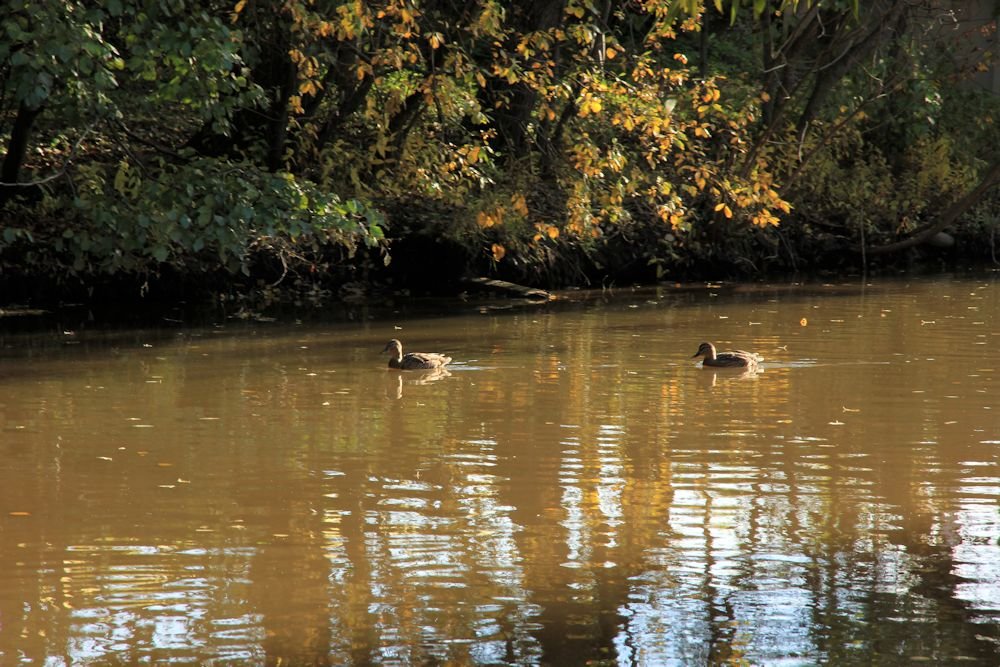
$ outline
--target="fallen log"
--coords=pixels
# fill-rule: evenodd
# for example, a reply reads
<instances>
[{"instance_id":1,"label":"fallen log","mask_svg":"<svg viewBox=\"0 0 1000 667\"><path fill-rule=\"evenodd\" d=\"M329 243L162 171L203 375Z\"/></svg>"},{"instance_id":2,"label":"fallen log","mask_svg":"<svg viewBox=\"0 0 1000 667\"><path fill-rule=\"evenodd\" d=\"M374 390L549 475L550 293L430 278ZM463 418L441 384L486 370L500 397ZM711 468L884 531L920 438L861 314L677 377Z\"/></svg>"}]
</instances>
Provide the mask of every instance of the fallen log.
<instances>
[{"instance_id":1,"label":"fallen log","mask_svg":"<svg viewBox=\"0 0 1000 667\"><path fill-rule=\"evenodd\" d=\"M556 296L549 292L541 289L529 287L502 280L483 277L463 279L462 283L480 290L510 297L515 297L538 301L545 301L554 300Z\"/></svg>"}]
</instances>

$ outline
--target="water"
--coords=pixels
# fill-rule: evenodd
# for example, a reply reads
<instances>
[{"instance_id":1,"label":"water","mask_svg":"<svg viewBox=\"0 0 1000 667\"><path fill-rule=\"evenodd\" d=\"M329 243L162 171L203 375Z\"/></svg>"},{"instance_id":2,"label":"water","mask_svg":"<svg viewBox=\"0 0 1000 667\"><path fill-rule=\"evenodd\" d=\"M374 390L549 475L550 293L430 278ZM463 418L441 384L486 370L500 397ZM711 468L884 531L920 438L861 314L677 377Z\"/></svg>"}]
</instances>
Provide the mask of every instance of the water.
<instances>
[{"instance_id":1,"label":"water","mask_svg":"<svg viewBox=\"0 0 1000 667\"><path fill-rule=\"evenodd\" d=\"M348 323L271 324L0 336L0 664L490 664L757 665L1000 664L1000 357L1000 281L989 276L824 285L622 291L543 306L497 309L468 304L436 319L409 313ZM702 340L758 351L767 359L757 375L706 370L690 358ZM393 336L411 350L446 352L456 358L447 374L387 371L380 349Z\"/></svg>"}]
</instances>

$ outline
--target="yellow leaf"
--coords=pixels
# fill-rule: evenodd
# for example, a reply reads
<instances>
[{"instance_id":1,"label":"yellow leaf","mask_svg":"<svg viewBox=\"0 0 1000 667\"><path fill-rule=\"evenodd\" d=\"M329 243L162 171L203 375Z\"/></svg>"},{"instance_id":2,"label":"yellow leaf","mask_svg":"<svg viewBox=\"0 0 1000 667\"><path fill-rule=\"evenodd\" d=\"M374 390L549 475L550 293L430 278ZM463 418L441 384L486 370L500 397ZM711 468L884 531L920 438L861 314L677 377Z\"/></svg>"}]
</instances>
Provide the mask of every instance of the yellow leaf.
<instances>
[{"instance_id":1,"label":"yellow leaf","mask_svg":"<svg viewBox=\"0 0 1000 667\"><path fill-rule=\"evenodd\" d=\"M556 239L559 235L559 229L554 226L549 226L546 231L549 238L552 239Z\"/></svg>"},{"instance_id":2,"label":"yellow leaf","mask_svg":"<svg viewBox=\"0 0 1000 667\"><path fill-rule=\"evenodd\" d=\"M723 209L726 205L724 203L720 203L715 206L714 211L718 212L719 211Z\"/></svg>"},{"instance_id":3,"label":"yellow leaf","mask_svg":"<svg viewBox=\"0 0 1000 667\"><path fill-rule=\"evenodd\" d=\"M727 219L731 219L733 215L732 211L728 205L724 205L723 209L723 213L724 215Z\"/></svg>"},{"instance_id":4,"label":"yellow leaf","mask_svg":"<svg viewBox=\"0 0 1000 667\"><path fill-rule=\"evenodd\" d=\"M495 262L499 262L505 256L506 252L505 248L501 244L493 243L491 247L492 253L493 258Z\"/></svg>"},{"instance_id":5,"label":"yellow leaf","mask_svg":"<svg viewBox=\"0 0 1000 667\"><path fill-rule=\"evenodd\" d=\"M481 147L477 146L471 149L468 153L467 158L469 164L474 164L478 161L481 149Z\"/></svg>"},{"instance_id":6,"label":"yellow leaf","mask_svg":"<svg viewBox=\"0 0 1000 667\"><path fill-rule=\"evenodd\" d=\"M522 194L515 194L511 196L512 206L515 212L522 216L527 216L529 213L525 196Z\"/></svg>"},{"instance_id":7,"label":"yellow leaf","mask_svg":"<svg viewBox=\"0 0 1000 667\"><path fill-rule=\"evenodd\" d=\"M609 59L613 59L616 55L617 51L613 48L612 47L608 47L605 52L606 58Z\"/></svg>"}]
</instances>

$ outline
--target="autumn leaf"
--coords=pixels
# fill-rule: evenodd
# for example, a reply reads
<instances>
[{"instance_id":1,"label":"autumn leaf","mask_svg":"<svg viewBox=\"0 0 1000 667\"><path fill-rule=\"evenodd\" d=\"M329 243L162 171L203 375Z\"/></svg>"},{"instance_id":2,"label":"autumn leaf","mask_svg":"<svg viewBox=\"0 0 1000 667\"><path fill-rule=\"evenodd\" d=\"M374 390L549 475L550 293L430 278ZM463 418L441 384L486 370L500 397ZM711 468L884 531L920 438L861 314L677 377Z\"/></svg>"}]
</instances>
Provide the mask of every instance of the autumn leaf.
<instances>
[{"instance_id":1,"label":"autumn leaf","mask_svg":"<svg viewBox=\"0 0 1000 667\"><path fill-rule=\"evenodd\" d=\"M506 250L503 245L497 243L493 243L491 247L493 260L498 263L506 254Z\"/></svg>"},{"instance_id":2,"label":"autumn leaf","mask_svg":"<svg viewBox=\"0 0 1000 667\"><path fill-rule=\"evenodd\" d=\"M523 217L526 217L529 213L525 196L518 193L511 196L511 204L514 211Z\"/></svg>"}]
</instances>

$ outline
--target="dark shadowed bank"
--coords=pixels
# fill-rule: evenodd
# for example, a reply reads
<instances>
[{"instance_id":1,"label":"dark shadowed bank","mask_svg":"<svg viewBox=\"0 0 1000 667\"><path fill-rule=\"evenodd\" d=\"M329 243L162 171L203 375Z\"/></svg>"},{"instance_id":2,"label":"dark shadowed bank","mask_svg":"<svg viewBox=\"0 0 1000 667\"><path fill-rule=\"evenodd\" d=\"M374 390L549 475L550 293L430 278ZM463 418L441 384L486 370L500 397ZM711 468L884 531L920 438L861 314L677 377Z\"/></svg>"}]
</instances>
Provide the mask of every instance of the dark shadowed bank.
<instances>
[{"instance_id":1,"label":"dark shadowed bank","mask_svg":"<svg viewBox=\"0 0 1000 667\"><path fill-rule=\"evenodd\" d=\"M374 248L359 248L348 254L334 246L326 256L320 251L308 266L287 267L266 254L248 262L248 275L226 271L186 270L167 264L139 274L94 275L20 271L16 262L7 264L0 276L0 304L7 312L56 309L67 306L96 307L114 320L128 319L130 313L161 313L176 309L217 310L229 317L257 317L269 310L351 308L360 303L392 307L402 299L414 297L469 297L544 300L548 291L615 288L710 281L741 281L840 280L852 277L961 271L977 268L1000 268L994 230L950 226L919 243L888 253L867 254L833 232L807 233L791 229L748 230L744 236L700 240L697 257L677 257L674 269L664 271L635 252L635 239L612 235L599 249L564 249L545 257L499 262L478 247L467 246L443 232L450 220L439 211L423 213L412 207L387 219L385 242Z\"/></svg>"}]
</instances>

